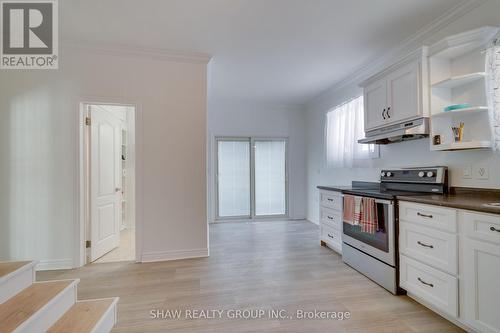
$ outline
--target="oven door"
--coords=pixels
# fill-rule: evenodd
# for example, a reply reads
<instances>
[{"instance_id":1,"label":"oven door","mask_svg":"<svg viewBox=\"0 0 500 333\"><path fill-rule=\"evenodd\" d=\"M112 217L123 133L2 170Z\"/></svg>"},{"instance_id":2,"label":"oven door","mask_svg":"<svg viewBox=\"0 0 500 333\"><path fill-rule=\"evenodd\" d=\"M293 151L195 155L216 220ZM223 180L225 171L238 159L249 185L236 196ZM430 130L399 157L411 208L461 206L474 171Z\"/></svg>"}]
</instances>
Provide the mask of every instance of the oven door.
<instances>
[{"instance_id":1,"label":"oven door","mask_svg":"<svg viewBox=\"0 0 500 333\"><path fill-rule=\"evenodd\" d=\"M394 202L392 201L376 199L378 218L378 230L373 234L362 232L360 226L355 226L345 222L343 224L343 233L342 238L343 242L365 253L382 261L391 266L395 266L395 217Z\"/></svg>"}]
</instances>

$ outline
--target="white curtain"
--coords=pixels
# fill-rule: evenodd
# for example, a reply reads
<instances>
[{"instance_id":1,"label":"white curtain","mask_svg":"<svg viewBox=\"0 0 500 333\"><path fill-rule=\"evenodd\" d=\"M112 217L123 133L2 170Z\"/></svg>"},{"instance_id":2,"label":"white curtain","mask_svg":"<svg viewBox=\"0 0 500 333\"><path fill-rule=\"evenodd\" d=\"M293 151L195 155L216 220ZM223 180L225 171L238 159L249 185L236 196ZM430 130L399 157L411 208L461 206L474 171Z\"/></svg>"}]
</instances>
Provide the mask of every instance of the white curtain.
<instances>
[{"instance_id":1,"label":"white curtain","mask_svg":"<svg viewBox=\"0 0 500 333\"><path fill-rule=\"evenodd\" d=\"M494 45L488 49L486 53L486 71L487 75L486 84L487 95L489 111L490 122L492 137L492 146L493 150L500 151L500 47Z\"/></svg>"},{"instance_id":2,"label":"white curtain","mask_svg":"<svg viewBox=\"0 0 500 333\"><path fill-rule=\"evenodd\" d=\"M376 157L378 153L378 149L375 145L359 144L356 141L364 137L364 112L363 95L335 108L327 113L326 118L325 136L326 158L327 166L337 168L357 166L356 161Z\"/></svg>"}]
</instances>

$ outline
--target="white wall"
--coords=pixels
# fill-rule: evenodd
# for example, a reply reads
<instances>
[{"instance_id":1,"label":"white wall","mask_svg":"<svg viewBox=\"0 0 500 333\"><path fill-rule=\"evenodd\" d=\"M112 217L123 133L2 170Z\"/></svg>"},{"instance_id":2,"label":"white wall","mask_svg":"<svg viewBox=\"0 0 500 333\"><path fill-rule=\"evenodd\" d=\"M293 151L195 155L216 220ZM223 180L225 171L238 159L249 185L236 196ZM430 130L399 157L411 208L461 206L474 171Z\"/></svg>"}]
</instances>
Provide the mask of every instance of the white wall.
<instances>
[{"instance_id":1,"label":"white wall","mask_svg":"<svg viewBox=\"0 0 500 333\"><path fill-rule=\"evenodd\" d=\"M209 105L208 118L209 154L209 216L213 222L215 211L215 196L213 154L213 140L215 136L246 136L275 137L288 137L289 141L288 153L289 163L289 217L296 219L303 219L306 215L306 142L305 112L303 106L278 106L259 104L228 102L211 102Z\"/></svg>"},{"instance_id":2,"label":"white wall","mask_svg":"<svg viewBox=\"0 0 500 333\"><path fill-rule=\"evenodd\" d=\"M142 226L139 238L143 259L150 260L207 254L206 187L205 163L206 147L206 63L209 58L172 59L161 54L148 55L143 52L128 52L109 50L92 50L70 47L60 51L60 69L51 71L1 71L0 80L0 260L31 259L41 260L44 268L55 268L72 266L78 246L74 236L78 223L78 191L79 103L83 101L134 104L137 108L137 224Z\"/></svg>"},{"instance_id":3,"label":"white wall","mask_svg":"<svg viewBox=\"0 0 500 333\"><path fill-rule=\"evenodd\" d=\"M348 169L329 169L325 167L323 131L324 125L324 115L329 109L353 97L362 94L362 90L358 86L358 82L354 82L338 90L329 90L310 102L307 107L307 169L308 219L318 224L318 196L317 185L348 185L353 180L378 181L380 169L388 167L393 167L427 165L444 165L450 167L451 181L452 186L500 188L500 153L494 153L490 151L439 152L430 152L428 139L393 144L381 147L381 158L367 163L364 168ZM500 1L490 0L461 17L432 35L424 43L429 45L447 36L488 25L500 26ZM465 179L461 178L463 166L489 166L489 180ZM415 49L423 44L414 44ZM367 70L371 72L377 69L373 68ZM380 69L385 65L381 64Z\"/></svg>"}]
</instances>

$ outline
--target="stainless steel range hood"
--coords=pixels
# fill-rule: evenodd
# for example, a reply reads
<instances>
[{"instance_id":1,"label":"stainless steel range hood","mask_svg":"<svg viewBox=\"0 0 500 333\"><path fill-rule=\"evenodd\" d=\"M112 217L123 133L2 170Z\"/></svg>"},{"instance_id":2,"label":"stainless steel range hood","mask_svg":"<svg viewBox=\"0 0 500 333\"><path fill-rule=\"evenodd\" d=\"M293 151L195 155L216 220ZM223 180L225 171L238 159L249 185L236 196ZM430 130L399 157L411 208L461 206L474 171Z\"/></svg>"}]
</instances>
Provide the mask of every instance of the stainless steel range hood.
<instances>
[{"instance_id":1,"label":"stainless steel range hood","mask_svg":"<svg viewBox=\"0 0 500 333\"><path fill-rule=\"evenodd\" d=\"M429 136L429 118L424 117L413 120L402 122L366 132L366 138L357 141L358 143L365 144L387 144L418 139L424 138Z\"/></svg>"}]
</instances>

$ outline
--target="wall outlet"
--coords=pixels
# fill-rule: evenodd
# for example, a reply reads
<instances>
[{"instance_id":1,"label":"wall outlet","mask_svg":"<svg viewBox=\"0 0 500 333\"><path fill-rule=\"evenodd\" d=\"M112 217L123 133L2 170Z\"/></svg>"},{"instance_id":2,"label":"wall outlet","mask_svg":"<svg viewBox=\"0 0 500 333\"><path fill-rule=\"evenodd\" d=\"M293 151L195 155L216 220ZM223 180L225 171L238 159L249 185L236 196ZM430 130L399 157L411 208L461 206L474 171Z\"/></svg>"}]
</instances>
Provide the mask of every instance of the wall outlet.
<instances>
[{"instance_id":1,"label":"wall outlet","mask_svg":"<svg viewBox=\"0 0 500 333\"><path fill-rule=\"evenodd\" d=\"M489 179L489 167L485 165L478 165L474 167L474 178L477 179L481 180L485 180Z\"/></svg>"},{"instance_id":2,"label":"wall outlet","mask_svg":"<svg viewBox=\"0 0 500 333\"><path fill-rule=\"evenodd\" d=\"M462 167L462 178L465 179L472 179L472 167L471 165L467 165Z\"/></svg>"}]
</instances>

